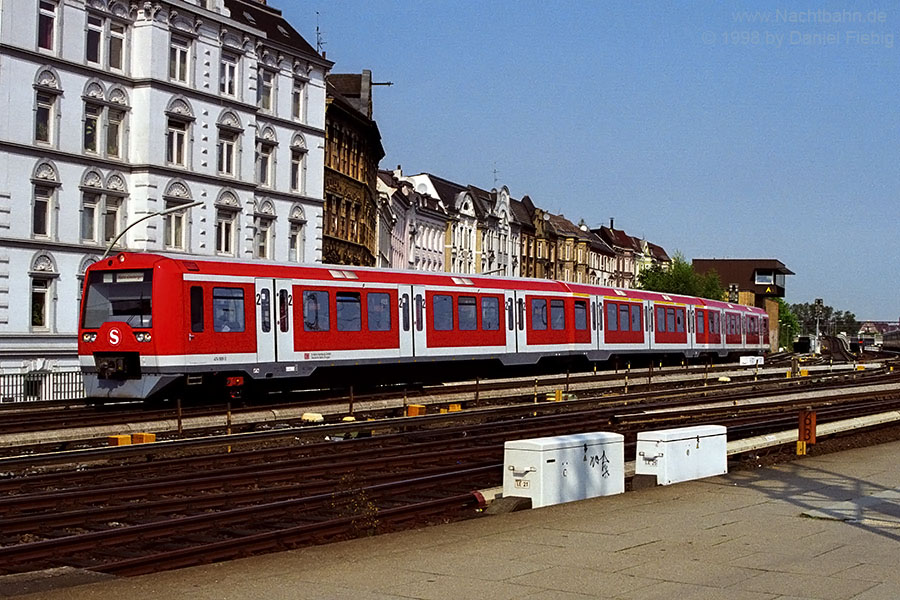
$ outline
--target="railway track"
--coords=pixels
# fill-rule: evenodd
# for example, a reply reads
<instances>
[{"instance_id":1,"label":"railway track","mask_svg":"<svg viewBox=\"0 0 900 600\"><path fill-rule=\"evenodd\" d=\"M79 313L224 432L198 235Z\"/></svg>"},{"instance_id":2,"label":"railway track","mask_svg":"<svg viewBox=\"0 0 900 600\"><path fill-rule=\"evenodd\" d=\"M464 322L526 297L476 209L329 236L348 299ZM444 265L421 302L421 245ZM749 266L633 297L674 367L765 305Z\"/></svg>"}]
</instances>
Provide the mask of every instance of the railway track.
<instances>
[{"instance_id":1,"label":"railway track","mask_svg":"<svg viewBox=\"0 0 900 600\"><path fill-rule=\"evenodd\" d=\"M240 443L232 436L161 447L105 449L64 470L48 471L53 460L34 457L0 460L0 469L10 474L0 481L0 572L11 573L68 564L122 575L131 575L364 535L430 522L474 516L477 502L472 490L500 485L504 440L596 430L617 431L626 436L626 456L632 453L637 430L714 422L728 426L730 438L751 436L791 427L800 408L814 407L820 423L900 408L900 376L888 373L866 379L865 391L849 385L822 395L761 393L706 390L707 396L698 400L695 391L680 399L668 390L642 399L623 397L483 408L464 415L447 414L377 423L379 435L342 441L321 441L327 430L332 438L361 423L280 433L283 444L271 446L279 438L249 435Z\"/></svg>"}]
</instances>

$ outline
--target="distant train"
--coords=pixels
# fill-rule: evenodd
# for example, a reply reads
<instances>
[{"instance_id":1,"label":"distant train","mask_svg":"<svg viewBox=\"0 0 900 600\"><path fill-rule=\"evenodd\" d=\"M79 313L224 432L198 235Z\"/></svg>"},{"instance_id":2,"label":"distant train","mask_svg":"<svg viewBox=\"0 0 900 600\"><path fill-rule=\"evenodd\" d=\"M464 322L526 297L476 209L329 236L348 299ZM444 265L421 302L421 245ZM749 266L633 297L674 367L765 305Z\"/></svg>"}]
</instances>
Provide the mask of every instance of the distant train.
<instances>
[{"instance_id":1,"label":"distant train","mask_svg":"<svg viewBox=\"0 0 900 600\"><path fill-rule=\"evenodd\" d=\"M599 361L641 355L721 356L763 352L769 345L768 315L754 307L676 295L544 280L386 270L346 266L282 265L152 254L122 253L92 265L87 271L81 310L78 352L89 398L145 399L199 393L212 397L237 397L244 387L294 388L329 375L347 383L372 372L414 382L418 371L429 368L457 374L472 366L533 365L550 359Z\"/></svg>"},{"instance_id":2,"label":"distant train","mask_svg":"<svg viewBox=\"0 0 900 600\"><path fill-rule=\"evenodd\" d=\"M900 329L896 329L891 331L884 333L882 337L882 350L896 352L900 352Z\"/></svg>"}]
</instances>

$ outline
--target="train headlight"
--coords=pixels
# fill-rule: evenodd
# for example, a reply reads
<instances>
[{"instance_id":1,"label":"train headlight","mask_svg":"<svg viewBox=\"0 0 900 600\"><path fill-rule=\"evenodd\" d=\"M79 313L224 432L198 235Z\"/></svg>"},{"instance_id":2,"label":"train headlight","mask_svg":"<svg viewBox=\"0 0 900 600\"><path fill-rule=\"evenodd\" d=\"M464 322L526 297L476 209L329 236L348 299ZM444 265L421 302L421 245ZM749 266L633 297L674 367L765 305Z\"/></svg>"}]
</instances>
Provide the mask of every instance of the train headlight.
<instances>
[{"instance_id":1,"label":"train headlight","mask_svg":"<svg viewBox=\"0 0 900 600\"><path fill-rule=\"evenodd\" d=\"M151 332L135 332L135 337L138 342L151 342Z\"/></svg>"},{"instance_id":2,"label":"train headlight","mask_svg":"<svg viewBox=\"0 0 900 600\"><path fill-rule=\"evenodd\" d=\"M82 341L86 343L91 343L95 341L97 337L97 333L95 332L86 332L82 334Z\"/></svg>"}]
</instances>

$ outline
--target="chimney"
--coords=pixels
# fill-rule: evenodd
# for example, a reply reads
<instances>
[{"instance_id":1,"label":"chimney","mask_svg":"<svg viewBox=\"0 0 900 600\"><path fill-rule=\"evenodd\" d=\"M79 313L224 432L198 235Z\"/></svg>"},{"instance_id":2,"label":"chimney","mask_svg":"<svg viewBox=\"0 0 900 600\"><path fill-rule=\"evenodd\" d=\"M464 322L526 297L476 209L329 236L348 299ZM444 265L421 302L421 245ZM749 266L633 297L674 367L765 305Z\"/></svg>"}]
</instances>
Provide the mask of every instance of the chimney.
<instances>
[{"instance_id":1,"label":"chimney","mask_svg":"<svg viewBox=\"0 0 900 600\"><path fill-rule=\"evenodd\" d=\"M367 69L363 69L360 85L360 110L371 120L373 112L371 89L372 85L372 77L371 70Z\"/></svg>"},{"instance_id":2,"label":"chimney","mask_svg":"<svg viewBox=\"0 0 900 600\"><path fill-rule=\"evenodd\" d=\"M402 178L402 169L400 164L398 164L396 169L393 172L393 176L397 178L398 179Z\"/></svg>"},{"instance_id":3,"label":"chimney","mask_svg":"<svg viewBox=\"0 0 900 600\"><path fill-rule=\"evenodd\" d=\"M614 219L612 216L610 219L610 229L614 229Z\"/></svg>"}]
</instances>

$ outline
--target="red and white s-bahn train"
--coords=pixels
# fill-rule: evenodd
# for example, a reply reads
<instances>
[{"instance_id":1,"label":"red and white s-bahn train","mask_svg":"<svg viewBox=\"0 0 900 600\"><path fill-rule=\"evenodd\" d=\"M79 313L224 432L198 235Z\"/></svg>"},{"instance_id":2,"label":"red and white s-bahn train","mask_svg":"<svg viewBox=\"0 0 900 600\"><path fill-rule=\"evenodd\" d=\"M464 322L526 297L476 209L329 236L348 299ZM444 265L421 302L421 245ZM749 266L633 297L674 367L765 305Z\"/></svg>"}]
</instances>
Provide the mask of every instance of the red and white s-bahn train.
<instances>
[{"instance_id":1,"label":"red and white s-bahn train","mask_svg":"<svg viewBox=\"0 0 900 600\"><path fill-rule=\"evenodd\" d=\"M385 373L396 367L404 377L414 378L416 368L435 367L449 375L475 364L532 365L546 359L602 360L635 355L682 355L686 357L764 352L769 342L768 316L762 309L685 296L544 280L386 270L345 266L282 265L137 253L122 253L94 264L87 271L82 302L78 352L89 398L143 399L190 394L193 389L208 395L226 393L235 398L243 385L297 386L299 380L332 372L347 384L362 373Z\"/></svg>"}]
</instances>

